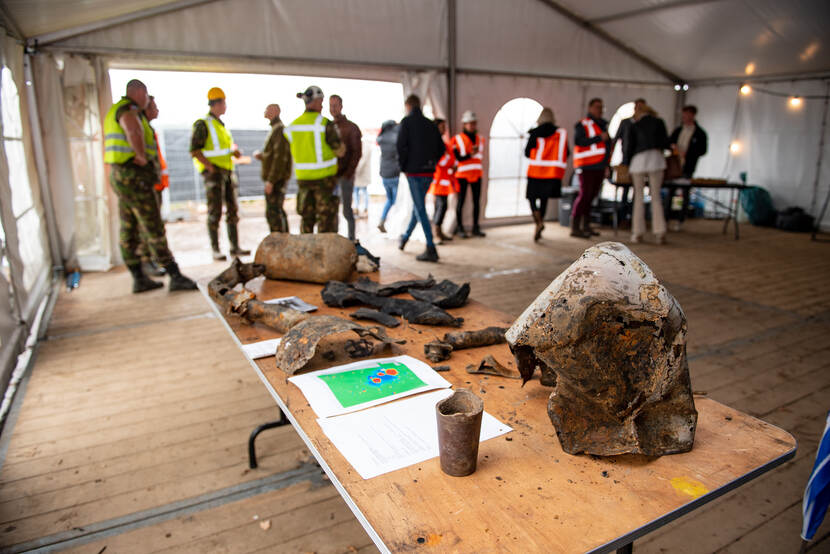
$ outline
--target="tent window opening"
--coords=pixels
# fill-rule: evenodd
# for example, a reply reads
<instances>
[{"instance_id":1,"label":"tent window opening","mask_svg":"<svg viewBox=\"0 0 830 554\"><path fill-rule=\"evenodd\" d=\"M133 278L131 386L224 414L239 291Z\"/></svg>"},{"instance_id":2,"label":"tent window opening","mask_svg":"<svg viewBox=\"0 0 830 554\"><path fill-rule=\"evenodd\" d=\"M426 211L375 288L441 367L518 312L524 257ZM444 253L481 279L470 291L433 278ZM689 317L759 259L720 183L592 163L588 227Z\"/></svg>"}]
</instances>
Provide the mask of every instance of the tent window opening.
<instances>
[{"instance_id":1,"label":"tent window opening","mask_svg":"<svg viewBox=\"0 0 830 554\"><path fill-rule=\"evenodd\" d=\"M524 150L529 134L529 130L536 126L536 121L542 109L542 105L536 101L528 98L516 98L503 105L494 118L489 135L489 162L487 204L485 211L485 218L525 216L530 215L530 209L525 197L527 182L527 160L524 156Z\"/></svg>"},{"instance_id":2,"label":"tent window opening","mask_svg":"<svg viewBox=\"0 0 830 554\"><path fill-rule=\"evenodd\" d=\"M44 239L40 216L36 209L29 178L23 140L23 129L18 91L11 73L8 67L4 67L0 73L0 105L2 105L2 139L8 166L8 176L12 201L12 211L19 241L18 247L23 267L23 279L22 286L27 290L31 290L45 266L46 257L44 247Z\"/></svg>"}]
</instances>

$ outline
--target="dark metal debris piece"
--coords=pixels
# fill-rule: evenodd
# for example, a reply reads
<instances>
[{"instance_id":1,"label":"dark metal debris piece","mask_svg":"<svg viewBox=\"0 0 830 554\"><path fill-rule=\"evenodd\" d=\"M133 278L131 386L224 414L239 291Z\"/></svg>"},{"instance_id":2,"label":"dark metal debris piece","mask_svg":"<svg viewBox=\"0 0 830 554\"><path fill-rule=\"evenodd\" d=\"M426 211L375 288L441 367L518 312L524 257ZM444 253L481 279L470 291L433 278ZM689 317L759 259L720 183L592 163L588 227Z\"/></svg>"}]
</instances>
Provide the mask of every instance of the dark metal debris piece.
<instances>
[{"instance_id":1,"label":"dark metal debris piece","mask_svg":"<svg viewBox=\"0 0 830 554\"><path fill-rule=\"evenodd\" d=\"M506 342L504 334L507 330L506 328L492 326L481 330L449 332L444 335L443 342L450 344L456 350L492 345Z\"/></svg>"},{"instance_id":2,"label":"dark metal debris piece","mask_svg":"<svg viewBox=\"0 0 830 554\"><path fill-rule=\"evenodd\" d=\"M351 321L339 317L327 315L313 317L299 323L290 329L282 338L276 352L276 366L289 375L292 375L304 366L314 355L318 343L326 336L347 331L353 331L362 337L370 336L380 341L384 347L394 342L400 344L406 342L389 338L382 327L375 326L365 327Z\"/></svg>"},{"instance_id":3,"label":"dark metal debris piece","mask_svg":"<svg viewBox=\"0 0 830 554\"><path fill-rule=\"evenodd\" d=\"M351 285L337 281L328 281L320 295L326 305L334 307L347 307L361 304L373 307L386 314L403 316L410 323L430 325L436 325L460 327L464 319L454 317L442 309L427 302L396 298L390 298L358 290Z\"/></svg>"},{"instance_id":4,"label":"dark metal debris piece","mask_svg":"<svg viewBox=\"0 0 830 554\"><path fill-rule=\"evenodd\" d=\"M482 374L498 376L514 379L521 379L521 375L516 371L508 368L499 363L492 355L487 355L478 365L472 364L468 365L466 368L467 373L474 374Z\"/></svg>"},{"instance_id":5,"label":"dark metal debris piece","mask_svg":"<svg viewBox=\"0 0 830 554\"><path fill-rule=\"evenodd\" d=\"M346 341L345 348L346 353L352 358L368 357L373 354L374 348L374 344L366 339L360 339L356 340L350 339Z\"/></svg>"},{"instance_id":6,"label":"dark metal debris piece","mask_svg":"<svg viewBox=\"0 0 830 554\"><path fill-rule=\"evenodd\" d=\"M431 362L436 363L443 361L449 358L453 349L451 345L435 340L424 345L424 351L425 355Z\"/></svg>"},{"instance_id":7,"label":"dark metal debris piece","mask_svg":"<svg viewBox=\"0 0 830 554\"><path fill-rule=\"evenodd\" d=\"M358 305L374 305L372 302L373 295L359 291L347 283L340 281L327 281L321 293L321 297L326 305L332 307L346 307Z\"/></svg>"},{"instance_id":8,"label":"dark metal debris piece","mask_svg":"<svg viewBox=\"0 0 830 554\"><path fill-rule=\"evenodd\" d=\"M435 280L430 274L427 279L415 280L405 280L382 284L364 277L350 284L356 290L378 296L387 297L407 291L410 289L425 289L435 286Z\"/></svg>"},{"instance_id":9,"label":"dark metal debris piece","mask_svg":"<svg viewBox=\"0 0 830 554\"><path fill-rule=\"evenodd\" d=\"M244 283L263 274L265 270L264 265L249 263L242 263L236 257L229 267L208 283L208 292L211 298L224 309L225 313L238 315L251 323L258 322L282 333L286 332L296 324L310 317L308 314L277 304L267 304L256 299L254 294L244 289L240 291L233 290L237 285Z\"/></svg>"},{"instance_id":10,"label":"dark metal debris piece","mask_svg":"<svg viewBox=\"0 0 830 554\"><path fill-rule=\"evenodd\" d=\"M409 294L417 300L428 302L441 308L447 309L460 307L466 304L470 291L470 284L466 283L459 285L449 280L444 280L440 283L432 287L426 289L420 290L413 288L408 289Z\"/></svg>"},{"instance_id":11,"label":"dark metal debris piece","mask_svg":"<svg viewBox=\"0 0 830 554\"><path fill-rule=\"evenodd\" d=\"M432 369L437 372L443 372L450 371L451 367L448 365L441 365L437 366L433 366Z\"/></svg>"},{"instance_id":12,"label":"dark metal debris piece","mask_svg":"<svg viewBox=\"0 0 830 554\"><path fill-rule=\"evenodd\" d=\"M388 314L376 310L365 308L360 308L350 314L350 317L360 320L369 320L374 321L388 327L393 328L400 325L400 320Z\"/></svg>"}]
</instances>

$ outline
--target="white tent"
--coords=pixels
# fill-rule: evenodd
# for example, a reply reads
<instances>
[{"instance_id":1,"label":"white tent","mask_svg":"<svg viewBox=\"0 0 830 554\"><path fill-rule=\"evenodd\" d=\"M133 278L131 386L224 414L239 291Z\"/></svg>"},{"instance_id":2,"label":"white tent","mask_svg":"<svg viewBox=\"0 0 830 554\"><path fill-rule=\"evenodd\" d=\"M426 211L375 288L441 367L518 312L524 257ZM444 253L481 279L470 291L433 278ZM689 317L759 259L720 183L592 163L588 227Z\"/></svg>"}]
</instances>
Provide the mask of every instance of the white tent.
<instances>
[{"instance_id":1,"label":"white tent","mask_svg":"<svg viewBox=\"0 0 830 554\"><path fill-rule=\"evenodd\" d=\"M457 123L462 110L475 109L485 133L501 107L514 98L525 97L554 108L559 123L569 127L583 114L588 98L602 96L609 111L641 95L673 126L683 103L697 104L700 122L710 135L709 153L698 166L701 175L734 179L746 171L750 182L768 188L779 207L798 205L815 214L830 185L826 135L827 97L830 90L830 45L826 40L830 6L825 0L615 0L339 0L132 0L5 0L0 7L6 35L2 41L3 152L0 156L0 201L4 246L0 288L0 368L8 368L45 299L50 269L77 265L76 234L85 233L95 241L106 265L117 260L115 203L105 181L101 159L100 117L111 103L108 68L128 68L308 75L397 81L426 98L435 112ZM800 109L789 108L785 100L792 94L805 99ZM755 92L744 98L737 93L741 83L752 83ZM0 386L8 380L8 371L0 373ZM729 153L734 141L741 150Z\"/></svg>"}]
</instances>

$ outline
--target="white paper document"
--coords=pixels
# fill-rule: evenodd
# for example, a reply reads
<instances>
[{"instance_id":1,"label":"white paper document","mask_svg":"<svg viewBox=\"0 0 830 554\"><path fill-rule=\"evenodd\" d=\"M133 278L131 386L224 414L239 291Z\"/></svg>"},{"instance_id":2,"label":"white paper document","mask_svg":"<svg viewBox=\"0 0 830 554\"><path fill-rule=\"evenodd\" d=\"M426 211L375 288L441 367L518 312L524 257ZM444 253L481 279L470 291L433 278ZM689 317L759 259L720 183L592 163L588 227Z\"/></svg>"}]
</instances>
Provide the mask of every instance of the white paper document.
<instances>
[{"instance_id":1,"label":"white paper document","mask_svg":"<svg viewBox=\"0 0 830 554\"><path fill-rule=\"evenodd\" d=\"M264 301L267 304L277 304L303 312L309 312L317 310L317 306L308 303L295 296L277 298Z\"/></svg>"},{"instance_id":2,"label":"white paper document","mask_svg":"<svg viewBox=\"0 0 830 554\"><path fill-rule=\"evenodd\" d=\"M395 357L368 359L327 369L290 377L289 381L299 387L318 417L330 417L360 410L404 397L431 390L442 388L448 388L452 385L425 363L410 356L403 355Z\"/></svg>"},{"instance_id":3,"label":"white paper document","mask_svg":"<svg viewBox=\"0 0 830 554\"><path fill-rule=\"evenodd\" d=\"M431 459L439 455L435 404L453 393L449 390L440 390L361 411L333 418L321 418L316 420L326 435L361 476L367 479ZM482 419L480 440L484 441L511 432L512 428L485 412Z\"/></svg>"},{"instance_id":4,"label":"white paper document","mask_svg":"<svg viewBox=\"0 0 830 554\"><path fill-rule=\"evenodd\" d=\"M275 355L278 346L280 342L281 338L274 338L276 339L271 339L243 345L241 345L246 354L252 359L256 359Z\"/></svg>"}]
</instances>

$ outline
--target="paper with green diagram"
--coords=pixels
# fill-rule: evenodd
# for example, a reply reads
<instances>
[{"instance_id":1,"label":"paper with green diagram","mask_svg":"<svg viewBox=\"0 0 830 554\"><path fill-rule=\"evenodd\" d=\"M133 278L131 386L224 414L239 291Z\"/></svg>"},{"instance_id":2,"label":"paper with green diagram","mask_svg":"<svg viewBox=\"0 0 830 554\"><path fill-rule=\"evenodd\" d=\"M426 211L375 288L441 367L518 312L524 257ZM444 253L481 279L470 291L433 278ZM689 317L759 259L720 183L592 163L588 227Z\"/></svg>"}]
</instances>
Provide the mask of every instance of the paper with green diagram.
<instances>
[{"instance_id":1,"label":"paper with green diagram","mask_svg":"<svg viewBox=\"0 0 830 554\"><path fill-rule=\"evenodd\" d=\"M318 417L324 418L352 412L422 392L451 387L450 383L443 378L428 365L410 356L403 355L387 358L368 359L327 369L290 377L288 380L300 388Z\"/></svg>"}]
</instances>

